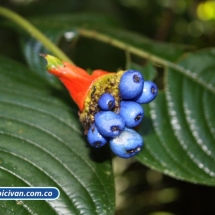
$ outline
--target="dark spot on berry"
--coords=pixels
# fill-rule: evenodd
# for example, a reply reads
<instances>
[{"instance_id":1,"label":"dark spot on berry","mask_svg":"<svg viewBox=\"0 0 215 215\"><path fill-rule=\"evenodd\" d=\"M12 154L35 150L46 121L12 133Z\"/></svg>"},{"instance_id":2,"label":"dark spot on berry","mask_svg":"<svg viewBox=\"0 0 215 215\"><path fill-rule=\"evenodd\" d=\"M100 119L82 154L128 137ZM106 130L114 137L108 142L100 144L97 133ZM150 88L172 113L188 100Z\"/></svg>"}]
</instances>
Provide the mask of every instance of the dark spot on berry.
<instances>
[{"instance_id":1,"label":"dark spot on berry","mask_svg":"<svg viewBox=\"0 0 215 215\"><path fill-rule=\"evenodd\" d=\"M151 90L152 94L155 94L156 92L156 88L152 87Z\"/></svg>"},{"instance_id":2,"label":"dark spot on berry","mask_svg":"<svg viewBox=\"0 0 215 215\"><path fill-rule=\"evenodd\" d=\"M119 131L120 130L118 126L112 126L111 129L112 132L117 131Z\"/></svg>"},{"instance_id":3,"label":"dark spot on berry","mask_svg":"<svg viewBox=\"0 0 215 215\"><path fill-rule=\"evenodd\" d=\"M133 78L134 82L139 83L140 81L140 77L138 75L134 75Z\"/></svg>"},{"instance_id":4,"label":"dark spot on berry","mask_svg":"<svg viewBox=\"0 0 215 215\"><path fill-rule=\"evenodd\" d=\"M135 121L136 121L140 120L142 115L140 114L139 114L135 117Z\"/></svg>"},{"instance_id":5,"label":"dark spot on berry","mask_svg":"<svg viewBox=\"0 0 215 215\"><path fill-rule=\"evenodd\" d=\"M108 103L108 109L111 110L112 109L113 103L114 102L110 101Z\"/></svg>"},{"instance_id":6,"label":"dark spot on berry","mask_svg":"<svg viewBox=\"0 0 215 215\"><path fill-rule=\"evenodd\" d=\"M141 150L141 147L136 147L138 148L127 150L125 151L129 154L131 154L137 152Z\"/></svg>"},{"instance_id":7,"label":"dark spot on berry","mask_svg":"<svg viewBox=\"0 0 215 215\"><path fill-rule=\"evenodd\" d=\"M95 127L91 127L93 128L91 129L93 134L95 131Z\"/></svg>"},{"instance_id":8,"label":"dark spot on berry","mask_svg":"<svg viewBox=\"0 0 215 215\"><path fill-rule=\"evenodd\" d=\"M96 147L100 147L101 146L101 142L98 141L94 143L95 148Z\"/></svg>"}]
</instances>

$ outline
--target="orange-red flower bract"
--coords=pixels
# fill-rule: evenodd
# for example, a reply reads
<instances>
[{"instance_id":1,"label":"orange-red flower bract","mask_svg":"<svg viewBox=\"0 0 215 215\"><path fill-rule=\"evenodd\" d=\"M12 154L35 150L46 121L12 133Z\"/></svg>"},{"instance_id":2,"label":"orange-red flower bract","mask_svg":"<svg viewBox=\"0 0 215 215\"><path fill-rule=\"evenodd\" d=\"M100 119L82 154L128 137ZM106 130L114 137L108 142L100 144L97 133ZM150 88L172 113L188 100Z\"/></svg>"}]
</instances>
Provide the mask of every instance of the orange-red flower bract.
<instances>
[{"instance_id":1,"label":"orange-red flower bract","mask_svg":"<svg viewBox=\"0 0 215 215\"><path fill-rule=\"evenodd\" d=\"M92 77L96 78L110 73L111 72L103 71L105 70L96 69L98 70L94 70L92 73Z\"/></svg>"},{"instance_id":2,"label":"orange-red flower bract","mask_svg":"<svg viewBox=\"0 0 215 215\"><path fill-rule=\"evenodd\" d=\"M84 102L87 95L89 89L91 85L95 79L102 75L107 74L107 72L100 70L93 75L92 76L88 74L85 70L70 63L63 61L60 60L50 55L43 55L46 59L48 64L47 65L47 70L52 74L58 77L68 90L75 103L78 105L80 111L82 111L84 107Z\"/></svg>"}]
</instances>

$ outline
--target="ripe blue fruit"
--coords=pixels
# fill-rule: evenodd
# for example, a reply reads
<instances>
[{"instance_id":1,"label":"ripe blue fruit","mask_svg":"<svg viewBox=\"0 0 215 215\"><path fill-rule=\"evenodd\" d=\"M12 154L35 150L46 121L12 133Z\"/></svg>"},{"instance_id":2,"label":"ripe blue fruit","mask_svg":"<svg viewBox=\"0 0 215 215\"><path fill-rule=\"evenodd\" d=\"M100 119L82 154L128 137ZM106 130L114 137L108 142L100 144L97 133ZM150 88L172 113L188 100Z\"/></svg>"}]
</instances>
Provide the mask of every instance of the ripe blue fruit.
<instances>
[{"instance_id":1,"label":"ripe blue fruit","mask_svg":"<svg viewBox=\"0 0 215 215\"><path fill-rule=\"evenodd\" d=\"M125 128L120 135L110 140L110 147L113 152L113 153L122 158L129 158L135 155L142 149L143 145L143 140L140 134L133 130L134 129Z\"/></svg>"},{"instance_id":2,"label":"ripe blue fruit","mask_svg":"<svg viewBox=\"0 0 215 215\"><path fill-rule=\"evenodd\" d=\"M99 98L98 103L99 107L103 110L110 110L114 107L115 103L115 99L112 95L108 93L105 93Z\"/></svg>"},{"instance_id":3,"label":"ripe blue fruit","mask_svg":"<svg viewBox=\"0 0 215 215\"><path fill-rule=\"evenodd\" d=\"M139 103L132 101L121 101L120 105L120 109L119 114L123 117L125 122L125 126L131 128L137 126L142 120L144 115L144 111L142 107Z\"/></svg>"},{"instance_id":4,"label":"ripe blue fruit","mask_svg":"<svg viewBox=\"0 0 215 215\"><path fill-rule=\"evenodd\" d=\"M96 112L94 119L95 117L95 123L98 130L100 134L106 137L113 137L117 136L123 131L125 127L125 123L123 117L111 111L101 111L97 113Z\"/></svg>"},{"instance_id":5,"label":"ripe blue fruit","mask_svg":"<svg viewBox=\"0 0 215 215\"><path fill-rule=\"evenodd\" d=\"M144 83L144 87L142 92L140 96L136 97L134 100L139 103L141 104L145 104L151 102L153 100L154 100L157 95L158 91L156 84L150 81L145 81Z\"/></svg>"},{"instance_id":6,"label":"ripe blue fruit","mask_svg":"<svg viewBox=\"0 0 215 215\"><path fill-rule=\"evenodd\" d=\"M103 146L107 143L108 139L101 135L98 131L97 126L96 128L95 124L92 124L88 132L87 137L89 144L94 147L99 148Z\"/></svg>"},{"instance_id":7,"label":"ripe blue fruit","mask_svg":"<svg viewBox=\"0 0 215 215\"><path fill-rule=\"evenodd\" d=\"M121 98L124 99L132 99L140 95L143 89L144 82L144 78L142 77L141 73L135 70L127 70L122 76L120 80L119 86L119 90Z\"/></svg>"}]
</instances>

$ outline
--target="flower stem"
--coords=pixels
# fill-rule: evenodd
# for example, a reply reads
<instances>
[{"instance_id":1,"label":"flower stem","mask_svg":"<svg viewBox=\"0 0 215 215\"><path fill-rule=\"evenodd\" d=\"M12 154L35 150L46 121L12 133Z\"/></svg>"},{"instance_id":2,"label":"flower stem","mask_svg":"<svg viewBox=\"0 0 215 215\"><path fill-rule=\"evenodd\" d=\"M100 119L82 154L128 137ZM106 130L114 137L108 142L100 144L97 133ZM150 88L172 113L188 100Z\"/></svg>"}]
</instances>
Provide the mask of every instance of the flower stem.
<instances>
[{"instance_id":1,"label":"flower stem","mask_svg":"<svg viewBox=\"0 0 215 215\"><path fill-rule=\"evenodd\" d=\"M0 7L0 15L10 20L17 24L27 32L33 37L42 43L46 49L47 49L54 55L61 59L71 63L74 64L64 53L41 32L38 29L25 19L16 13L10 10L3 7Z\"/></svg>"},{"instance_id":2,"label":"flower stem","mask_svg":"<svg viewBox=\"0 0 215 215\"><path fill-rule=\"evenodd\" d=\"M194 81L207 89L213 93L215 93L215 87L213 86L209 86L207 82L206 82L200 78L198 78L194 77L192 71L189 70L178 64L169 61L152 54L148 52L130 45L115 38L101 33L94 30L85 29L83 28L79 28L78 31L81 36L98 40L99 41L109 44L113 46L121 49L129 53L131 53L141 57L147 59L156 64L163 66L163 67L172 69L174 71L179 72L184 75L188 77Z\"/></svg>"},{"instance_id":3,"label":"flower stem","mask_svg":"<svg viewBox=\"0 0 215 215\"><path fill-rule=\"evenodd\" d=\"M130 45L123 42L110 36L97 32L97 31L80 28L79 27L78 31L80 35L84 37L93 38L99 41L110 44L111 45L118 48L123 49L123 50L136 55L144 58L153 61L153 62L163 66L170 66L170 63L172 66L176 64L170 62L166 60L151 54L150 53L143 50Z\"/></svg>"}]
</instances>

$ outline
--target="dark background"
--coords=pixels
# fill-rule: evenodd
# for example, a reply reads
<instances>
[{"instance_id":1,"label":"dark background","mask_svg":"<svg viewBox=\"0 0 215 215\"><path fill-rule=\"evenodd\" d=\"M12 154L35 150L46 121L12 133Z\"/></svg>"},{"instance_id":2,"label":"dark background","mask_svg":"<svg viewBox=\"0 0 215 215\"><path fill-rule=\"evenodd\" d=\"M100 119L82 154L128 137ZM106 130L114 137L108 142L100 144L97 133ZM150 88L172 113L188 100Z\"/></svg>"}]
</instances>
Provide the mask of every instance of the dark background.
<instances>
[{"instance_id":1,"label":"dark background","mask_svg":"<svg viewBox=\"0 0 215 215\"><path fill-rule=\"evenodd\" d=\"M192 50L215 46L215 1L182 0L178 1L166 0L72 0L0 0L0 5L12 9L21 15L26 18L34 16L47 14L78 13L89 13L106 15L119 23L121 27L138 33L146 36L154 40L189 45ZM134 160L127 162L115 157L114 161L115 173L116 173L117 207L116 215L140 215L144 214L151 215L215 215L215 189L211 187L196 185L171 178L149 169ZM73 59L75 63L83 67L100 68L114 70L125 65L125 58L123 52L108 45L87 39L81 38L75 46L75 52L71 47L73 46L66 47L63 40L61 46ZM21 50L18 35L10 29L4 26L0 28L0 54L25 63ZM4 19L0 18L0 22Z\"/></svg>"}]
</instances>

